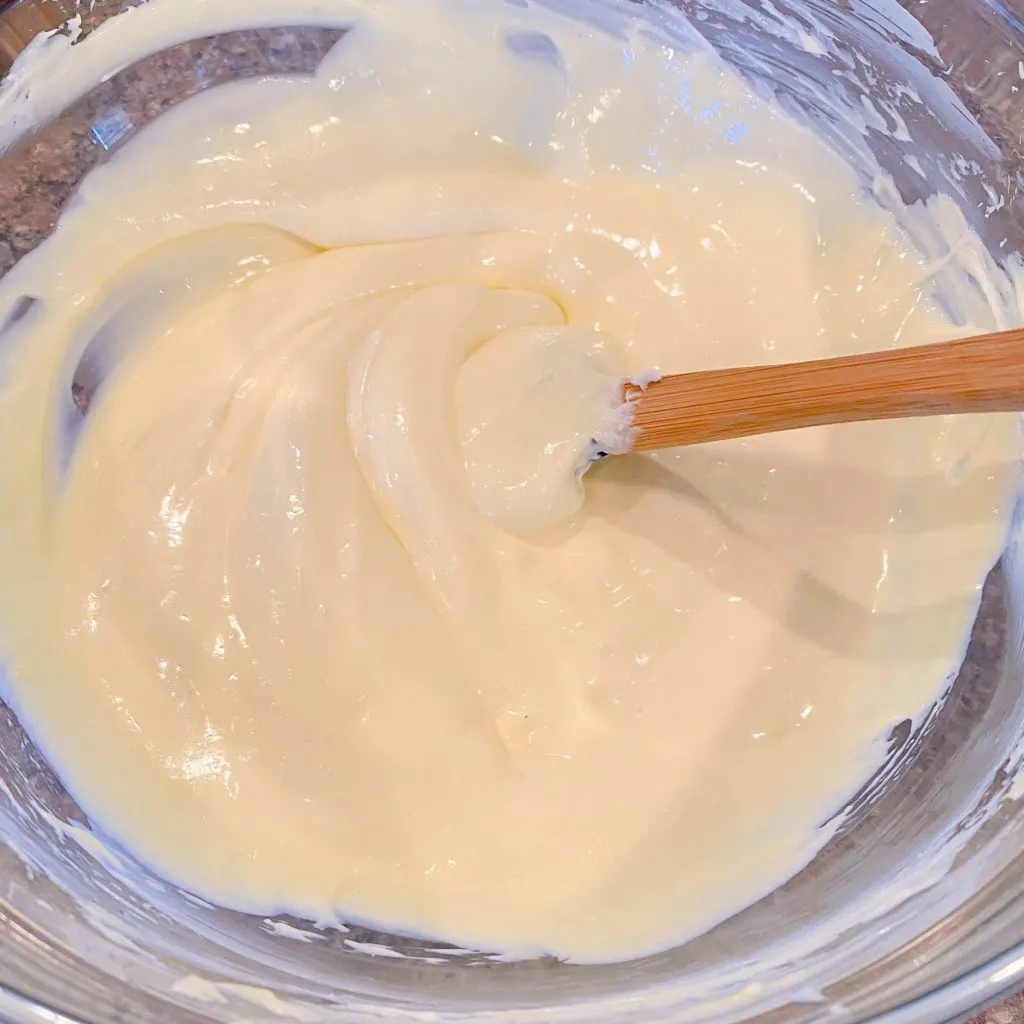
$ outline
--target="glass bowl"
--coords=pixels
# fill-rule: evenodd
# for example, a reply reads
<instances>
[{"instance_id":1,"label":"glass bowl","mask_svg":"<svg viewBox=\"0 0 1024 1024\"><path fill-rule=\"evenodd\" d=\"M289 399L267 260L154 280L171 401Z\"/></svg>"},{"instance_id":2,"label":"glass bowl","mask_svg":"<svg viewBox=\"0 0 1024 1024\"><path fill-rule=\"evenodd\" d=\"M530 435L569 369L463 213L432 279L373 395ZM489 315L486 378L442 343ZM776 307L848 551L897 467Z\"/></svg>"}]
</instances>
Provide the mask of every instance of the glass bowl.
<instances>
[{"instance_id":1,"label":"glass bowl","mask_svg":"<svg viewBox=\"0 0 1024 1024\"><path fill-rule=\"evenodd\" d=\"M319 931L299 920L257 918L217 908L165 884L94 832L7 708L0 704L0 1020L22 1022L382 1021L687 1021L841 1022L866 1020L933 1021L958 1017L1024 984L1024 725L1024 605L1021 532L1016 525L1003 559L988 578L964 667L919 730L901 722L892 730L889 759L851 805L843 828L807 868L776 892L698 939L659 955L607 966L570 965L548 958L520 962L356 927ZM698 32L753 84L815 127L867 176L874 158L892 178L864 182L882 198L893 186L908 203L941 191L954 198L994 255L1024 249L1024 19L995 0L793 0L677 0ZM0 274L47 237L80 179L148 121L199 90L236 78L312 71L343 30L289 23L284 0L280 24L176 44L122 70L84 96L71 95L51 122L0 155ZM57 29L83 35L127 5L109 0L21 0L0 5L0 72L37 33ZM799 945L795 928L828 919L839 938L816 949ZM0 325L0 341L32 307L28 296ZM953 832L970 838L954 846L942 845ZM580 17L600 0L580 0Z\"/></svg>"}]
</instances>

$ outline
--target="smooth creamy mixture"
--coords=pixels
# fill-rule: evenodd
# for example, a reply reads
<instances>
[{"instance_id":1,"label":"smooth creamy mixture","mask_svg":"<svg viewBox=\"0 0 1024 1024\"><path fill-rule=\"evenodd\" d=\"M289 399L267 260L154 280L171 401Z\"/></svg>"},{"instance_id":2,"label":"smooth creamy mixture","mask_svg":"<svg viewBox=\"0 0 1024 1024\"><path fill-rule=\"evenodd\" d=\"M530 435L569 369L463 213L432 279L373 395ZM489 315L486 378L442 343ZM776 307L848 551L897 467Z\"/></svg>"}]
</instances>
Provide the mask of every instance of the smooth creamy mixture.
<instances>
[{"instance_id":1,"label":"smooth creamy mixture","mask_svg":"<svg viewBox=\"0 0 1024 1024\"><path fill-rule=\"evenodd\" d=\"M982 579L1005 541L1019 446L1014 416L847 426L604 461L580 483L574 471L615 378L657 367L667 372L814 357L943 339L993 324L952 325L938 304L934 273L945 253L919 254L831 150L703 53L672 50L640 26L599 30L535 5L424 0L348 5L320 4L355 25L311 78L253 80L215 89L167 113L87 179L55 235L5 278L0 473L0 622L13 671L9 697L97 825L171 881L227 907L329 922L354 919L493 951L606 961L651 952L692 936L767 893L802 867L830 836L836 814L882 760L890 727L927 709L957 666ZM204 25L246 21L241 5L208 0ZM136 15L154 36L175 5L158 0ZM97 385L84 420L71 399L75 373ZM112 47L129 32L113 23L81 47Z\"/></svg>"}]
</instances>

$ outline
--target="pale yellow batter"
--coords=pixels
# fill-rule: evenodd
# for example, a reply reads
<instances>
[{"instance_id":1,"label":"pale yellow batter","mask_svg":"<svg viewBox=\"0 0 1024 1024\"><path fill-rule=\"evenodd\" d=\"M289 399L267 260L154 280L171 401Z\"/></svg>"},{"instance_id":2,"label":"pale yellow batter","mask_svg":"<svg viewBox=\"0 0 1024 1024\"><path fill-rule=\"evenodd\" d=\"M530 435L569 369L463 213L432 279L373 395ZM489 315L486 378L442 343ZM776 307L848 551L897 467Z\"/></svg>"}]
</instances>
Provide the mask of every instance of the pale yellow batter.
<instances>
[{"instance_id":1,"label":"pale yellow batter","mask_svg":"<svg viewBox=\"0 0 1024 1024\"><path fill-rule=\"evenodd\" d=\"M357 23L311 80L257 80L215 90L170 112L92 175L55 236L0 285L0 317L24 294L41 300L12 327L0 401L1 624L15 675L10 699L97 824L170 880L228 907L328 921L357 919L493 951L604 960L651 952L699 932L763 895L803 866L830 835L829 822L881 760L889 727L926 709L957 664L983 576L1004 544L1019 445L1014 417L855 425L603 462L586 476L586 499L574 471L619 375L804 358L943 339L959 333L936 308L931 266L825 145L701 54L674 52L637 31L607 35L536 7L415 0L348 7ZM85 350L90 372L103 378L73 446L72 375ZM156 38L184 16L155 0L137 22ZM245 21L238 4L210 0L204 18ZM127 28L83 46L128 46Z\"/></svg>"}]
</instances>

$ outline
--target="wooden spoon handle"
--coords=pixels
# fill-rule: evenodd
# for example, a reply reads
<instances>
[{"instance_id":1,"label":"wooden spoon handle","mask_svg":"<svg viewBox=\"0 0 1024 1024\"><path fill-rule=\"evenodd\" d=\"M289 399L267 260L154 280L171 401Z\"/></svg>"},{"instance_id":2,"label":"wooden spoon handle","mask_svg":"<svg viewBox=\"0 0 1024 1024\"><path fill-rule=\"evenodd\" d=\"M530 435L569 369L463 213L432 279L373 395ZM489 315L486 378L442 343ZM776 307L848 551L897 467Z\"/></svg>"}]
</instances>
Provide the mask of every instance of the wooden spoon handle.
<instances>
[{"instance_id":1,"label":"wooden spoon handle","mask_svg":"<svg viewBox=\"0 0 1024 1024\"><path fill-rule=\"evenodd\" d=\"M630 384L625 387L625 399L635 401L634 424L638 434L631 450L652 450L834 423L951 414L1024 410L1024 328L955 341L809 362L697 372L668 376L643 388Z\"/></svg>"}]
</instances>

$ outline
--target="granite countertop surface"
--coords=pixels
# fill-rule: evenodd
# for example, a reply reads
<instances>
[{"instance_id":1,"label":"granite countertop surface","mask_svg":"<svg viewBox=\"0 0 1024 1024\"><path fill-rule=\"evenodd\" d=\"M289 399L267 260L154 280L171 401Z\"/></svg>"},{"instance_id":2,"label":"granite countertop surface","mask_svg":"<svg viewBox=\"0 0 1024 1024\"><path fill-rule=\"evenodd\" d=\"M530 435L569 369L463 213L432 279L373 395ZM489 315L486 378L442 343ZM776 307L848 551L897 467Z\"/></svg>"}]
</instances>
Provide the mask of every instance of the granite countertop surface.
<instances>
[{"instance_id":1,"label":"granite countertop surface","mask_svg":"<svg viewBox=\"0 0 1024 1024\"><path fill-rule=\"evenodd\" d=\"M1019 993L979 1014L973 1019L972 1024L1022 1024L1024 1020L1024 993Z\"/></svg>"},{"instance_id":2,"label":"granite countertop surface","mask_svg":"<svg viewBox=\"0 0 1024 1024\"><path fill-rule=\"evenodd\" d=\"M244 74L248 63L261 73L312 70L337 38L337 31L303 29L290 33L239 32L215 48L202 40L175 48L115 77L73 108L47 136L44 144L7 157L0 166L0 275L49 234L59 210L81 177L132 131L195 90ZM1024 165L1024 148L1020 126L1024 121L1024 52L1020 36L1014 36L991 3L984 6L986 13L964 12L962 0L899 0L931 31L945 65L957 69L957 88L963 101L1012 159ZM46 0L6 14L0 25L0 75L5 72L12 58L36 32L62 24L69 15L82 14L85 28L108 12L127 5L121 0L92 0L88 5L71 0ZM976 1016L971 1024L1024 1024L1024 993L1017 994ZM1024 0L1003 0L1008 8L1024 18ZM89 395L81 389L83 405ZM0 721L6 709L0 703Z\"/></svg>"}]
</instances>

